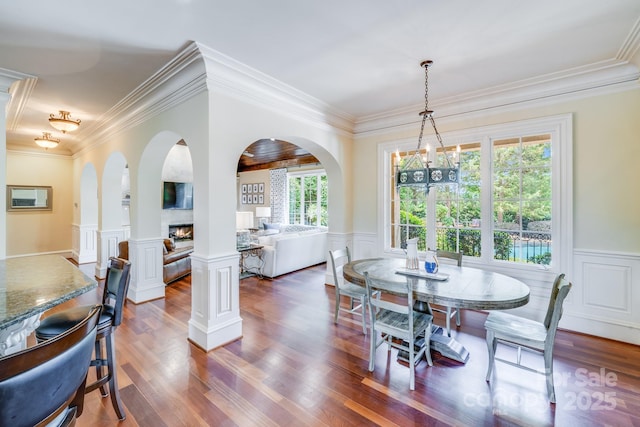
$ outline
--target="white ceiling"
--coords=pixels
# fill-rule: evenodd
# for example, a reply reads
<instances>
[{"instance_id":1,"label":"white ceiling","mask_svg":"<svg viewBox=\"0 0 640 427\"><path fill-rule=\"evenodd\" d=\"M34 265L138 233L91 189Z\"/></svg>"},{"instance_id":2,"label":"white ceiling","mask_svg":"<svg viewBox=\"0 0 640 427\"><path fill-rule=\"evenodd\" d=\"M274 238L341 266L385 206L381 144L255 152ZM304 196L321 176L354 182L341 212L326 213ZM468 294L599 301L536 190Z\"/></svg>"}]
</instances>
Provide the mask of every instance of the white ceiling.
<instances>
[{"instance_id":1,"label":"white ceiling","mask_svg":"<svg viewBox=\"0 0 640 427\"><path fill-rule=\"evenodd\" d=\"M0 4L0 68L37 77L37 83L21 108L9 108L7 136L7 148L36 148L33 139L44 131L56 131L47 124L48 115L64 108L83 121L83 128L97 120L192 41L201 43L310 95L354 122L423 103L424 74L418 63L427 58L435 62L429 72L430 106L438 112L438 100L453 100L477 94L552 80L559 76L577 75L627 64L638 56L640 41L640 0L540 0L528 2L508 0L325 0L321 1L275 0L113 0L108 2L32 0L7 2ZM69 154L82 149L82 127L78 133L63 136L56 153Z\"/></svg>"}]
</instances>

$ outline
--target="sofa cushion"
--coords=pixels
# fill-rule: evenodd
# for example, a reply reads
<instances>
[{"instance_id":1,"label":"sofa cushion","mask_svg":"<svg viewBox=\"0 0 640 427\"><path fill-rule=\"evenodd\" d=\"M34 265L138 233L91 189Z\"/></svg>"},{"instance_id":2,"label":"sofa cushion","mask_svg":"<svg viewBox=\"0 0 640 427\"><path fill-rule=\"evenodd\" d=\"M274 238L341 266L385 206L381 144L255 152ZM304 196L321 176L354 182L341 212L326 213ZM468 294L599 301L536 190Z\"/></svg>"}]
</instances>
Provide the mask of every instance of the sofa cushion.
<instances>
[{"instance_id":1,"label":"sofa cushion","mask_svg":"<svg viewBox=\"0 0 640 427\"><path fill-rule=\"evenodd\" d=\"M163 256L163 264L165 265L169 264L178 260L189 256L193 251L193 247L185 247L181 248L178 248L174 250L169 252Z\"/></svg>"}]
</instances>

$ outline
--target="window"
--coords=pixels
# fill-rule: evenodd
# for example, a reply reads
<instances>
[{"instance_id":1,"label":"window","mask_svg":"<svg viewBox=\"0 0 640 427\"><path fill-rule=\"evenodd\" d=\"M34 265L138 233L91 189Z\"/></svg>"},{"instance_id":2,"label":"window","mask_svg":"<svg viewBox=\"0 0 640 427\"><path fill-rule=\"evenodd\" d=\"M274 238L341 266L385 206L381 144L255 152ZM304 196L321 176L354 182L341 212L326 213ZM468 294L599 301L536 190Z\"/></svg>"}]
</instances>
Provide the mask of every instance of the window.
<instances>
[{"instance_id":1,"label":"window","mask_svg":"<svg viewBox=\"0 0 640 427\"><path fill-rule=\"evenodd\" d=\"M571 134L571 115L566 115L486 127L445 135L444 142L459 146L460 183L456 185L440 185L432 187L427 194L416 188L395 186L395 168L403 163L412 153L413 142L386 144L381 147L385 171L384 194L385 214L382 226L385 239L385 252L401 253L407 239L417 237L419 250L424 250L428 247L462 252L468 262L489 265L517 268L540 268L558 271L566 265L572 244L571 223L572 177ZM445 158L439 149L434 164L442 165ZM408 151L398 157L396 153L404 148Z\"/></svg>"},{"instance_id":2,"label":"window","mask_svg":"<svg viewBox=\"0 0 640 427\"><path fill-rule=\"evenodd\" d=\"M327 226L328 222L327 199L327 178L325 172L316 172L294 173L288 173L287 185L289 224L311 225L320 226Z\"/></svg>"}]
</instances>

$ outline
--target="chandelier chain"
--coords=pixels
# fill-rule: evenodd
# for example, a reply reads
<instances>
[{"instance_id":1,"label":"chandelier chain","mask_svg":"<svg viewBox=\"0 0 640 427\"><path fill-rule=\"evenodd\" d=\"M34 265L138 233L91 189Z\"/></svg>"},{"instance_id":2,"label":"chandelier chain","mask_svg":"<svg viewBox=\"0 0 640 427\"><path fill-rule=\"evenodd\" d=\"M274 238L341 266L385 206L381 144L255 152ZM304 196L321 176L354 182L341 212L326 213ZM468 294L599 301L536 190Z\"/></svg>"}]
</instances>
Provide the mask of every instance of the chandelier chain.
<instances>
[{"instance_id":1,"label":"chandelier chain","mask_svg":"<svg viewBox=\"0 0 640 427\"><path fill-rule=\"evenodd\" d=\"M419 155L420 148L421 148L424 130L428 113L428 65L426 64L424 65L425 73L425 94L424 96L425 106L424 110L422 114L422 118L421 127L419 135L417 147L415 151Z\"/></svg>"}]
</instances>

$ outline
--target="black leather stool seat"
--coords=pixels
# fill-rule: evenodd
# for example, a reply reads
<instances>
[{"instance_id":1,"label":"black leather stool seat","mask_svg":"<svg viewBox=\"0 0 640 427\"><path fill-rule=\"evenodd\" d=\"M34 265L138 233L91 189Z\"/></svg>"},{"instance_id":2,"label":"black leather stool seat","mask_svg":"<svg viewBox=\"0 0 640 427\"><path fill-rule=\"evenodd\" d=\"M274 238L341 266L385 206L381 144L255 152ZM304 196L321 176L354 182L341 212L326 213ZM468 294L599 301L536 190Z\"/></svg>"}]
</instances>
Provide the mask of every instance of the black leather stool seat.
<instances>
[{"instance_id":1,"label":"black leather stool seat","mask_svg":"<svg viewBox=\"0 0 640 427\"><path fill-rule=\"evenodd\" d=\"M86 306L80 306L68 309L51 315L43 319L35 332L37 341L41 342L55 337L74 327L85 319L90 311L96 305L88 305ZM114 313L114 308L108 305L104 305L98 321L98 331L105 327L110 327Z\"/></svg>"}]
</instances>

